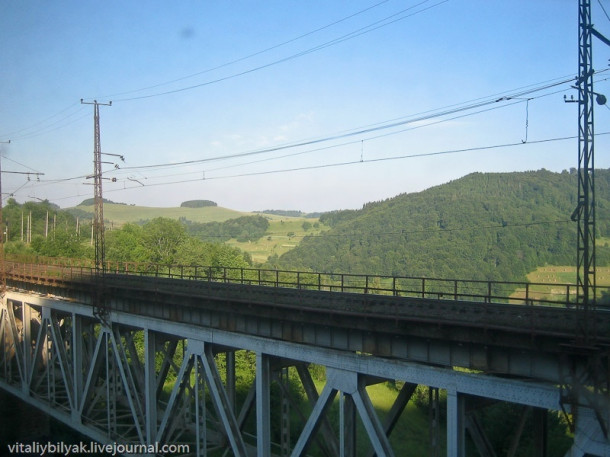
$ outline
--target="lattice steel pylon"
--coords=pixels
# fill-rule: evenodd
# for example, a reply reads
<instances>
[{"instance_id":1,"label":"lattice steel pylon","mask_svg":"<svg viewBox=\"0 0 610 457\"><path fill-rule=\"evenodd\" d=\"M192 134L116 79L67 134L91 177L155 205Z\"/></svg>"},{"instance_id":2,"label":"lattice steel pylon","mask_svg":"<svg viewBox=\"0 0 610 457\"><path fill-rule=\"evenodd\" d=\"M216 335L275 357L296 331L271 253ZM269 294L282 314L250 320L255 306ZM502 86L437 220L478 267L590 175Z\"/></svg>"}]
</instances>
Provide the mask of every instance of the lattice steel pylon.
<instances>
[{"instance_id":1,"label":"lattice steel pylon","mask_svg":"<svg viewBox=\"0 0 610 457\"><path fill-rule=\"evenodd\" d=\"M103 206L102 183L102 170L100 130L99 119L99 106L111 106L113 102L105 103L100 103L95 100L92 102L85 102L81 99L81 104L92 104L94 107L94 172L93 176L94 180L94 203L95 209L93 225L95 249L95 269L103 272L104 268L105 254L104 249L104 223Z\"/></svg>"},{"instance_id":2,"label":"lattice steel pylon","mask_svg":"<svg viewBox=\"0 0 610 457\"><path fill-rule=\"evenodd\" d=\"M596 281L595 242L595 190L594 167L594 141L593 82L591 30L591 0L579 0L579 73L577 83L578 90L579 126L578 187L578 198L577 207L572 217L578 221L577 246L577 267L578 305L582 307L585 328L584 333L585 341L591 337L590 333L591 311L594 310Z\"/></svg>"},{"instance_id":3,"label":"lattice steel pylon","mask_svg":"<svg viewBox=\"0 0 610 457\"><path fill-rule=\"evenodd\" d=\"M102 294L103 284L103 275L105 271L105 245L102 185L102 170L100 130L99 119L99 106L111 106L113 102L105 103L99 103L96 99L92 102L85 102L81 99L81 104L90 104L94 106L94 172L93 176L94 182L94 204L95 208L93 224L93 229L95 249L95 267L97 287L93 297L94 313L104 320L106 319L108 312Z\"/></svg>"},{"instance_id":4,"label":"lattice steel pylon","mask_svg":"<svg viewBox=\"0 0 610 457\"><path fill-rule=\"evenodd\" d=\"M591 0L579 0L579 71L576 87L578 91L578 116L579 120L578 141L579 152L578 159L578 200L576 208L571 218L578 223L577 242L577 275L578 297L577 305L582 311L583 336L585 343L595 339L596 267L595 244L596 228L594 150L594 95L597 95L597 101L601 104L605 104L605 97L595 93L593 89L593 76L595 72L592 65L592 39L594 35L605 43L610 44L606 38L594 29L591 19Z\"/></svg>"},{"instance_id":5,"label":"lattice steel pylon","mask_svg":"<svg viewBox=\"0 0 610 457\"><path fill-rule=\"evenodd\" d=\"M2 174L1 167L1 161L0 163L0 298L5 295L6 287L6 275L4 259L5 259L4 250L4 245L5 239L4 235L5 231L2 211L3 211L2 199L2 195L1 174ZM1 143L9 144L11 140L4 142L0 142Z\"/></svg>"}]
</instances>

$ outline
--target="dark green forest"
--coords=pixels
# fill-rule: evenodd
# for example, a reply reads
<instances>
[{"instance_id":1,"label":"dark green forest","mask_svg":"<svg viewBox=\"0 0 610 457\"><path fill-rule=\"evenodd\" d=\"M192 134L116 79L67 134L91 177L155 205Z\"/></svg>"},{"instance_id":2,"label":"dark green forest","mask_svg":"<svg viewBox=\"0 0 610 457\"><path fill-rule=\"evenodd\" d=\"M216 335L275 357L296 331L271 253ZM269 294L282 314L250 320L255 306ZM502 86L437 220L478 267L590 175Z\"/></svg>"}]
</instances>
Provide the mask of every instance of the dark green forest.
<instances>
[{"instance_id":1,"label":"dark green forest","mask_svg":"<svg viewBox=\"0 0 610 457\"><path fill-rule=\"evenodd\" d=\"M301 211L297 210L268 210L261 211L260 213L280 216L289 217L297 217L314 218L318 218L323 213L305 213Z\"/></svg>"},{"instance_id":2,"label":"dark green forest","mask_svg":"<svg viewBox=\"0 0 610 457\"><path fill-rule=\"evenodd\" d=\"M475 173L454 181L416 193L400 195L384 201L368 203L360 210L335 211L320 215L320 221L331 230L304 238L297 247L280 257L271 258L267 266L282 268L334 272L499 280L524 280L527 273L542 265L574 265L576 255L576 223L570 220L577 202L577 177L574 170L557 173L541 170L531 172L490 174ZM205 224L161 218L106 231L106 259L110 261L189 265L195 264L216 267L249 267L252 259L241 250L224 244L227 239L254 240L264 236L270 224L263 215ZM2 213L7 227L5 249L7 253L58 257L93 258L90 219L85 221L47 201L20 204L10 198ZM610 250L603 238L610 238L610 170L596 170L597 233L597 264L610 266ZM482 418L486 423L488 437L497 449L506 449L509 433L521 419L521 409L513 405L498 404L485 409ZM548 414L551 447L548 455L562 455L570 442L561 415ZM530 455L533 448L533 428L527 422L523 447L517 455ZM253 372L245 370L238 374L238 395L246 396L245 387L252 383ZM428 413L427 392L424 388L415 403L419 411L414 417L425 418ZM295 380L293 388L300 401L306 402ZM239 356L252 359L251 352ZM253 366L247 358L242 365ZM280 397L274 391L273 402Z\"/></svg>"},{"instance_id":3,"label":"dark green forest","mask_svg":"<svg viewBox=\"0 0 610 457\"><path fill-rule=\"evenodd\" d=\"M554 173L546 170L517 173L477 173L416 193L404 194L383 201L368 203L360 210L335 211L322 214L319 220L331 230L305 237L297 247L280 257L271 257L265 267L285 269L387 275L477 279L486 280L525 280L526 274L543 265L575 265L576 223L570 220L577 202L577 176L575 170ZM267 218L257 215L204 224L185 220L156 219L140 224L127 224L121 228L106 231L106 260L210 265L239 266L252 264L248 255L223 243L228 240L250 241L262 238L270 226ZM2 211L7 230L5 236L7 252L58 257L92 258L90 219L79 218L47 201L20 204L10 198ZM604 239L610 237L610 170L596 170L597 239L597 265L610 265L610 250Z\"/></svg>"},{"instance_id":4,"label":"dark green forest","mask_svg":"<svg viewBox=\"0 0 610 457\"><path fill-rule=\"evenodd\" d=\"M209 200L190 200L181 203L180 207L197 208L209 207L213 207L217 206L217 203Z\"/></svg>"},{"instance_id":5,"label":"dark green forest","mask_svg":"<svg viewBox=\"0 0 610 457\"><path fill-rule=\"evenodd\" d=\"M106 260L111 261L150 263L166 265L201 265L219 267L229 267L238 268L251 266L251 257L239 249L217 242L205 242L188 235L185 225L176 220L164 218L156 218L142 225L130 224L125 225L119 230L114 230L106 233Z\"/></svg>"},{"instance_id":6,"label":"dark green forest","mask_svg":"<svg viewBox=\"0 0 610 457\"><path fill-rule=\"evenodd\" d=\"M227 241L233 238L241 242L257 240L264 236L269 226L269 222L264 216L245 216L228 220L223 222L196 223L182 218L181 220L185 225L189 234L190 235L202 240Z\"/></svg>"},{"instance_id":7,"label":"dark green forest","mask_svg":"<svg viewBox=\"0 0 610 457\"><path fill-rule=\"evenodd\" d=\"M416 193L402 195L383 201L366 204L361 210L337 211L321 215L320 221L333 228L321 235L306 237L298 246L281 257L270 259L270 264L280 268L310 269L315 271L494 280L524 280L527 273L545 264L574 265L576 256L576 223L569 220L577 202L577 175L575 170L554 173L544 170L514 173L474 173L454 181ZM606 237L610 234L609 201L610 170L596 170L597 238ZM609 265L610 251L607 246L597 246L597 265Z\"/></svg>"},{"instance_id":8,"label":"dark green forest","mask_svg":"<svg viewBox=\"0 0 610 457\"><path fill-rule=\"evenodd\" d=\"M252 262L249 255L238 249L219 242L206 242L188 234L186 225L179 221L165 218L156 218L141 225L133 224L126 224L119 229L105 231L105 257L107 262L136 262L168 265L181 264L239 268L251 266ZM47 202L38 203L28 202L21 205L11 198L2 212L7 229L5 252L11 255L94 259L94 252L91 236L91 222L80 223L75 216Z\"/></svg>"}]
</instances>

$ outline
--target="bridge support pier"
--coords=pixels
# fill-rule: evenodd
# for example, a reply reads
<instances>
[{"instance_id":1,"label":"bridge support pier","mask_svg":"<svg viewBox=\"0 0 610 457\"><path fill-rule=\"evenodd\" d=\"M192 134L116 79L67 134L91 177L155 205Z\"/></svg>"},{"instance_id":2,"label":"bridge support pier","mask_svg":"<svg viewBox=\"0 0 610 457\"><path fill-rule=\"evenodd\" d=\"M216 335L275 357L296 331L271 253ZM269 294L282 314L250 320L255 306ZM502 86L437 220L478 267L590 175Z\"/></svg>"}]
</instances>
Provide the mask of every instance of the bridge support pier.
<instances>
[{"instance_id":1,"label":"bridge support pier","mask_svg":"<svg viewBox=\"0 0 610 457\"><path fill-rule=\"evenodd\" d=\"M534 457L547 457L548 447L548 421L547 410L540 408L535 408L532 410L534 431L533 432L534 438Z\"/></svg>"},{"instance_id":2,"label":"bridge support pier","mask_svg":"<svg viewBox=\"0 0 610 457\"><path fill-rule=\"evenodd\" d=\"M464 414L465 404L465 398L452 387L447 390L447 456L465 457L465 418Z\"/></svg>"},{"instance_id":3,"label":"bridge support pier","mask_svg":"<svg viewBox=\"0 0 610 457\"><path fill-rule=\"evenodd\" d=\"M341 391L340 396L339 410L340 412L340 429L341 433L339 434L340 444L340 455L346 457L355 457L357 448L356 437L356 412L354 403L352 398Z\"/></svg>"},{"instance_id":4,"label":"bridge support pier","mask_svg":"<svg viewBox=\"0 0 610 457\"><path fill-rule=\"evenodd\" d=\"M256 355L256 407L257 429L257 455L261 457L269 457L271 454L271 418L270 385L271 381L270 360L267 355L260 353Z\"/></svg>"},{"instance_id":5,"label":"bridge support pier","mask_svg":"<svg viewBox=\"0 0 610 457\"><path fill-rule=\"evenodd\" d=\"M594 410L587 408L578 407L574 415L576 419L575 423L574 444L566 454L565 457L610 457L610 447L608 444L608 440L603 434Z\"/></svg>"}]
</instances>

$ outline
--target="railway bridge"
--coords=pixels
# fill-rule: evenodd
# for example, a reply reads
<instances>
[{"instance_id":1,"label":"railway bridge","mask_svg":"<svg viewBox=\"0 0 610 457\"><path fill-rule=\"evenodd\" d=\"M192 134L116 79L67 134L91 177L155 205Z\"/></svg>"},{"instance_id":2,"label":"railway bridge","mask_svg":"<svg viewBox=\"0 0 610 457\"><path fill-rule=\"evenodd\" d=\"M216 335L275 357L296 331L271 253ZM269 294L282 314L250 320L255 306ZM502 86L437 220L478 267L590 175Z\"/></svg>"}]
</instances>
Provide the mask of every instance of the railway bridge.
<instances>
[{"instance_id":1,"label":"railway bridge","mask_svg":"<svg viewBox=\"0 0 610 457\"><path fill-rule=\"evenodd\" d=\"M150 455L171 452L201 456L395 456L404 437L396 428L410 401L425 391L430 404L429 455L466 456L468 448L483 456L518 455L526 422L533 424L533 451L536 456L548 456L548 415L557 414L570 425L575 438L566 456L610 456L608 383L610 362L610 311L602 308L582 309L574 304L574 285L555 286L552 293L547 286L467 281L436 281L424 278L401 278L195 267L158 268L127 265L107 267L103 273L87 267L6 262L4 272L7 286L0 307L0 387L101 444L115 445L115 451ZM493 449L479 412L497 402L516 404L522 416L511 433L509 449ZM396 387L391 407L376 405L369 387L387 381Z\"/></svg>"}]
</instances>

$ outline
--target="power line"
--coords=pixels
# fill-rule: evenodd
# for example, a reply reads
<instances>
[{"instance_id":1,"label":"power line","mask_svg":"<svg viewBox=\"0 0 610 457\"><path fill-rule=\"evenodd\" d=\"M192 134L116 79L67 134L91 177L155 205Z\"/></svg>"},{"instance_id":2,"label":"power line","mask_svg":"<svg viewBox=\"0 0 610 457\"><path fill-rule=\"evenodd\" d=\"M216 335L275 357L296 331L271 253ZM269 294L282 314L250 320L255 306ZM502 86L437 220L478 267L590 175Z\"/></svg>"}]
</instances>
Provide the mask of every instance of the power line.
<instances>
[{"instance_id":1,"label":"power line","mask_svg":"<svg viewBox=\"0 0 610 457\"><path fill-rule=\"evenodd\" d=\"M390 161L452 154L499 149L552 142L577 139L577 136L569 136L567 137L562 137L531 141L525 143L521 141L518 142L467 148L423 153L410 154L381 158L349 161L327 164L315 165L291 168L287 169L254 172L206 178L206 180L214 180L263 175L301 171L328 168L332 168L360 164L365 164ZM595 135L605 135L610 134L610 132L606 132ZM197 180L191 180L190 182Z\"/></svg>"},{"instance_id":2,"label":"power line","mask_svg":"<svg viewBox=\"0 0 610 457\"><path fill-rule=\"evenodd\" d=\"M598 0L598 2L607 19L610 21L610 17L603 4L601 1L602 0Z\"/></svg>"},{"instance_id":3,"label":"power line","mask_svg":"<svg viewBox=\"0 0 610 457\"><path fill-rule=\"evenodd\" d=\"M1 156L3 160L7 160L23 167L30 170L31 171L37 173L39 173L39 170L34 169L15 160L5 156L6 155L3 155Z\"/></svg>"},{"instance_id":4,"label":"power line","mask_svg":"<svg viewBox=\"0 0 610 457\"><path fill-rule=\"evenodd\" d=\"M12 197L23 188L31 182L27 181L26 182L22 184L22 185L12 192L6 193L2 193L2 200L5 200Z\"/></svg>"},{"instance_id":5,"label":"power line","mask_svg":"<svg viewBox=\"0 0 610 457\"><path fill-rule=\"evenodd\" d=\"M167 182L142 184L139 180L136 185L132 185L126 186L124 181L124 187L116 189L107 189L106 192L117 192L145 187L152 187L199 182L206 180L211 180L228 179L252 176L275 174L318 169L339 167L360 164L409 159L413 158L462 153L507 148L577 139L576 135L563 137L551 138L530 141L526 143L520 142L484 146L434 152L402 155L375 159L357 160L335 163L275 170L212 177L180 180ZM45 184L54 184L67 181L86 178L86 176L81 176L77 177L42 182ZM72 195L68 196L56 198L53 200L62 200L72 198L79 195ZM610 135L610 132L596 133L596 136ZM40 186L40 182L35 184Z\"/></svg>"},{"instance_id":6,"label":"power line","mask_svg":"<svg viewBox=\"0 0 610 457\"><path fill-rule=\"evenodd\" d=\"M11 140L22 140L31 138L58 130L72 124L84 118L87 115L84 115L66 122L67 120L80 113L85 108L81 107L76 111L66 115L48 125L39 128L35 128L73 108L76 105L72 105L67 108L60 111L44 119L29 126L4 135L0 135L0 137L6 137L11 136Z\"/></svg>"},{"instance_id":7,"label":"power line","mask_svg":"<svg viewBox=\"0 0 610 457\"><path fill-rule=\"evenodd\" d=\"M29 129L37 126L53 118L62 114L77 105L73 104L69 106L48 117L36 122L30 126L12 132L1 134L0 133L0 137L2 137L14 135L22 132Z\"/></svg>"},{"instance_id":8,"label":"power line","mask_svg":"<svg viewBox=\"0 0 610 457\"><path fill-rule=\"evenodd\" d=\"M318 148L301 151L294 153L246 162L242 162L237 164L198 171L158 176L155 178L161 178L177 176L182 176L191 174L201 175L202 172L210 172L270 161L312 153L350 145L359 143L362 141L369 141L390 135L402 133L409 130L413 130L431 126L465 117L508 107L518 103L524 103L520 100L506 105L489 108L475 112L449 118L423 125L412 127L409 129L404 129L399 131L367 138L363 140L355 140ZM115 168L106 172L115 174L139 168L140 167L126 167L122 168ZM63 181L83 178L84 176L74 178L68 178ZM188 164L181 163L174 166L183 166ZM128 178L128 180L138 182L140 181ZM366 163L361 157L360 163ZM147 184L140 183L142 187ZM145 175L144 179L149 179ZM157 168L163 168L161 165Z\"/></svg>"},{"instance_id":9,"label":"power line","mask_svg":"<svg viewBox=\"0 0 610 457\"><path fill-rule=\"evenodd\" d=\"M407 230L405 229L381 232L373 232L329 233L329 231L324 231L318 234L298 235L294 235L290 236L286 235L268 234L268 236L278 238L327 238L348 238L352 240L364 240L371 237L392 236L401 236L403 237L424 234L428 235L470 231L494 230L512 228L526 228L538 226L546 226L571 223L572 221L568 219L562 219L560 220L538 221L496 224L449 228L426 228ZM227 235L199 235L200 238L227 238Z\"/></svg>"},{"instance_id":10,"label":"power line","mask_svg":"<svg viewBox=\"0 0 610 457\"><path fill-rule=\"evenodd\" d=\"M368 7L311 31L257 52L193 74L155 85L129 91L121 92L115 95L121 95L140 92L177 82L229 66L294 42L329 28L372 10L390 1L384 0ZM363 30L376 24L429 2L431 0L424 0L408 8L402 10L381 20L336 39L294 55L284 59L224 78L188 87L166 92L128 99L120 99L114 101L124 101L141 98L147 98L190 89L226 80L239 76L307 54L355 37L368 32ZM53 123L32 132L28 131L66 112L79 104L73 104L52 115L27 127L4 134L0 134L0 138L10 136L12 140L18 140L27 139L60 129L86 117L86 114L63 125L58 125L81 111L83 106L76 112L63 117ZM413 14L417 14L450 0L445 0ZM396 20L406 19L410 15ZM53 125L58 127L49 130ZM381 26L390 25L388 23ZM19 136L23 132L27 132Z\"/></svg>"},{"instance_id":11,"label":"power line","mask_svg":"<svg viewBox=\"0 0 610 457\"><path fill-rule=\"evenodd\" d=\"M182 81L188 79L220 69L246 60L279 48L307 37L332 27L355 17L378 7L390 1L391 0L384 0L368 7L323 26L300 35L264 49L204 70L192 74L154 85L109 95L101 98L115 98L118 96L130 94L152 89Z\"/></svg>"},{"instance_id":12,"label":"power line","mask_svg":"<svg viewBox=\"0 0 610 457\"><path fill-rule=\"evenodd\" d=\"M518 103L528 102L532 100L564 92L561 90L548 93L535 97L528 98L524 100L513 97L517 101L505 105L488 108L471 113L465 114L444 119L409 128L370 137L359 140L354 140L336 144L329 146L312 149L270 158L247 162L243 162L238 164L206 170L207 172L237 167L274 160L301 155L312 152L316 152L360 143L366 141L370 141L394 135L443 123L474 115L512 106ZM438 110L433 110L421 114L436 112ZM393 120L405 119L402 117ZM605 81L607 78L599 81ZM372 124L379 125L383 123Z\"/></svg>"},{"instance_id":13,"label":"power line","mask_svg":"<svg viewBox=\"0 0 610 457\"><path fill-rule=\"evenodd\" d=\"M139 100L168 95L191 90L202 87L222 82L239 77L293 60L318 51L371 32L394 23L414 16L446 3L451 0L442 0L435 4L409 14L404 15L395 19L393 18L411 10L431 0L425 0L419 3L373 23L342 36L319 45L277 60L226 76L196 84L175 89L146 95L115 99L114 102L122 102Z\"/></svg>"},{"instance_id":14,"label":"power line","mask_svg":"<svg viewBox=\"0 0 610 457\"><path fill-rule=\"evenodd\" d=\"M286 169L272 170L239 174L211 177L179 180L167 182L132 185L128 186L124 184L124 188L106 189L105 193L114 192L121 192L126 190L139 189L163 186L226 179L230 179L254 176L258 176L292 172L330 168L389 161L401 160L470 152L501 149L515 147L521 147L539 144L578 139L577 136L567 136L565 137L550 138L539 140L535 140L524 143L520 141L518 142L450 150L415 154L411 154L373 159L357 160L326 164L298 167ZM595 136L610 135L610 132L597 133ZM75 197L73 196L65 196L54 200L61 200Z\"/></svg>"},{"instance_id":15,"label":"power line","mask_svg":"<svg viewBox=\"0 0 610 457\"><path fill-rule=\"evenodd\" d=\"M297 146L289 145L285 145L278 148L260 150L237 154L228 156L224 156L173 163L168 163L151 165L116 168L108 171L105 173L121 173L132 170L156 168L165 168L191 165L209 161L213 161L264 153L284 149L288 149ZM237 164L236 166L240 166L272 160L274 160L340 147L361 142L359 140L354 140L342 143L299 152L260 160ZM478 114L492 110L503 108L518 103L522 103L522 101L517 101L507 105L489 108L483 110L420 126L414 127L411 129L417 129L467 116ZM79 176L50 180L41 181L46 184L55 184L87 178L88 175L79 175ZM207 171L213 171L231 168L234 166L226 166ZM160 177L180 176L184 174L165 175ZM378 136L364 139L368 141L382 136ZM202 174L198 171L196 172L190 172L185 174ZM419 119L415 119L408 122L415 122ZM403 130L395 133L401 133L405 130ZM319 139L314 142L321 142Z\"/></svg>"},{"instance_id":16,"label":"power line","mask_svg":"<svg viewBox=\"0 0 610 457\"><path fill-rule=\"evenodd\" d=\"M503 108L519 103L523 103L523 101L516 101L507 105L493 107L475 112L449 118L423 125L412 127L408 129L403 129L399 131L371 137L360 140L352 140L350 141L298 152L246 162L241 162L237 164L224 166L205 170L205 172L210 172L245 166L248 165L276 160L322 151L361 143L361 142L374 140L391 135L402 133L408 131L436 125L440 123L447 122L465 117ZM195 174L200 175L202 171L193 171L195 172L180 173L155 177L160 178L178 176L182 176L190 174ZM116 173L124 170L110 170L110 172ZM365 163L361 155L360 163Z\"/></svg>"},{"instance_id":17,"label":"power line","mask_svg":"<svg viewBox=\"0 0 610 457\"><path fill-rule=\"evenodd\" d=\"M181 162L129 167L124 167L118 171L184 166L216 160L223 160L260 154L338 139L348 137L367 132L373 132L446 115L501 102L513 100L516 102L463 115L459 117L475 114L493 109L503 108L523 101L518 99L523 96L565 84L573 82L574 78L563 77L549 80L537 84L533 84L485 97L478 98L462 104L456 104L443 108L426 111L417 115L406 116L352 130L345 131L335 135L283 145L276 147L223 156ZM354 162L346 162L282 170L274 170L256 173L261 174L281 173L308 169L343 166L358 163L368 163L372 161L397 160L404 158L444 154L516 146L520 145L520 143L509 144L438 152L385 158ZM85 178L87 175L51 180L43 180L44 185L61 183ZM283 156L280 158L352 144L361 140L355 140L349 142ZM137 187L175 184L189 182L201 181L203 179L197 179L177 181L166 183L143 184L139 182ZM567 139L572 137L551 139L528 142L530 144ZM209 179L224 179L245 176L249 174L214 177ZM558 92L552 92L529 99L544 97ZM367 141L388 135L389 134L366 138ZM426 126L458 118L442 120ZM120 190L126 190L135 187L125 187ZM609 70L601 70L598 74L604 73ZM412 127L421 128L425 126Z\"/></svg>"},{"instance_id":18,"label":"power line","mask_svg":"<svg viewBox=\"0 0 610 457\"><path fill-rule=\"evenodd\" d=\"M206 180L214 180L273 174L318 169L379 162L431 156L488 150L538 144L575 139L575 136L565 136L567 137L550 138L539 140L529 141L526 143L518 142L450 150L415 154L402 155L375 159L357 160L335 163L292 168L221 176L181 180L159 183L150 183L144 184L139 181L137 186L124 186L123 189L109 189L108 192L112 192L126 190L143 187L153 187L165 185L181 184ZM140 167L127 167L120 170L120 171L132 169L184 165L201 162L201 160L176 163L162 164ZM59 179L55 180L41 181L45 185L71 181L85 178L86 175ZM597 133L596 136L608 135L610 132ZM336 146L328 146L328 147L316 149L317 150L323 150ZM73 198L73 196L58 198L61 199ZM193 174L201 175L201 172L193 172ZM222 159L223 157L213 159ZM356 142L344 143L347 144Z\"/></svg>"},{"instance_id":19,"label":"power line","mask_svg":"<svg viewBox=\"0 0 610 457\"><path fill-rule=\"evenodd\" d=\"M406 125L475 109L502 102L514 100L530 94L573 82L576 78L572 77L513 93L496 98L478 99L473 103L466 105L452 105L446 109L442 109L425 112L421 115L404 118L379 125L375 125L319 138L312 139L261 149L233 154L186 161L125 167L121 170L141 170L155 168L164 168L176 166L190 165L215 161L246 157L300 147L313 145L322 143L366 134L398 127Z\"/></svg>"}]
</instances>

